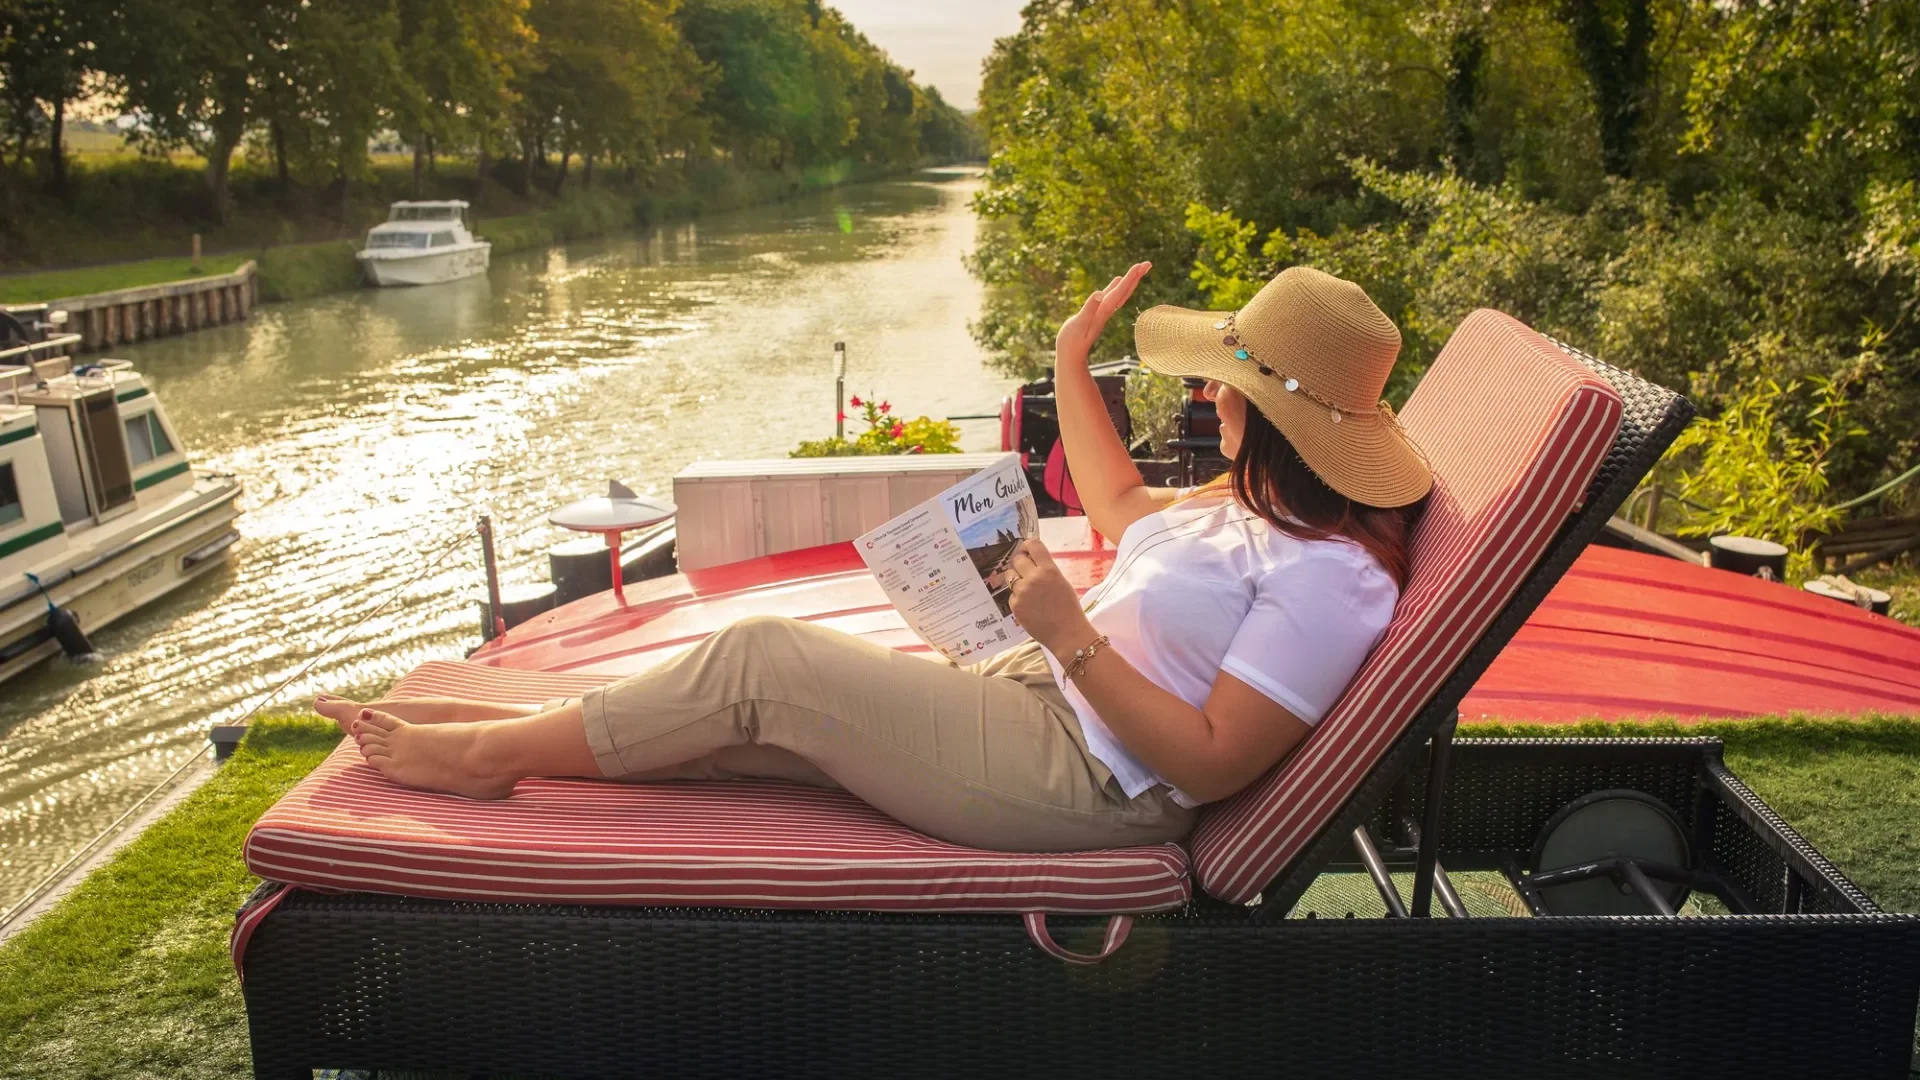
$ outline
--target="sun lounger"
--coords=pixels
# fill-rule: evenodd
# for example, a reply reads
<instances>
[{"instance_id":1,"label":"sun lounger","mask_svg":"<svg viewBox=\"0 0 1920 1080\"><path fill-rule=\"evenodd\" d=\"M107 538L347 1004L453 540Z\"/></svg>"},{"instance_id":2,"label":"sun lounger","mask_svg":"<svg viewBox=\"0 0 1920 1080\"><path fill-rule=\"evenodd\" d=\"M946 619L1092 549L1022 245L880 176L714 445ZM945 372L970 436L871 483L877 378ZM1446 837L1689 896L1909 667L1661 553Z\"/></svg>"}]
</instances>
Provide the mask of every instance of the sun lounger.
<instances>
[{"instance_id":1,"label":"sun lounger","mask_svg":"<svg viewBox=\"0 0 1920 1080\"><path fill-rule=\"evenodd\" d=\"M1457 702L1691 416L1679 397L1549 341L1497 312L1466 320L1403 412L1441 479L1416 541L1414 576L1383 644L1302 749L1241 795L1209 809L1189 844L1043 856L974 851L920 837L841 793L766 782L643 786L531 780L503 804L472 803L393 789L343 749L261 818L247 844L248 866L267 880L236 920L234 962L242 972L257 1076L305 1077L312 1067L452 1069L559 1076L1170 1075L1182 1068L1305 1075L1905 1075L1920 979L1920 919L1883 913L1725 770L1714 739L1451 742ZM1514 868L1557 809L1586 793L1625 787L1659 798L1692 830L1694 884L1713 884L1738 916L1464 918L1449 872ZM463 693L533 702L592 684L581 677L430 663L401 682L400 693ZM1323 871L1365 868L1395 919L1287 918ZM1409 899L1388 872L1413 870Z\"/></svg>"}]
</instances>

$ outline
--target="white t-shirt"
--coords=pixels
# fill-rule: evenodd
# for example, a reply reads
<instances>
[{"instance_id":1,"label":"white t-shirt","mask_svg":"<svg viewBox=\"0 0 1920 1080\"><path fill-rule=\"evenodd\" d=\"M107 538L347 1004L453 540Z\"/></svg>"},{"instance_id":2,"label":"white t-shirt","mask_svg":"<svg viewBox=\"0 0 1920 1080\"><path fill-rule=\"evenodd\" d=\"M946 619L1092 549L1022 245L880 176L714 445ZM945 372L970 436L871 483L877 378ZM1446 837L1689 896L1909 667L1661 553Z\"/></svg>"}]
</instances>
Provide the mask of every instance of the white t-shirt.
<instances>
[{"instance_id":1,"label":"white t-shirt","mask_svg":"<svg viewBox=\"0 0 1920 1080\"><path fill-rule=\"evenodd\" d=\"M1364 548L1344 540L1303 541L1281 533L1228 497L1191 498L1133 522L1122 536L1108 577L1087 593L1091 623L1116 651L1153 683L1197 708L1203 707L1219 672L1225 671L1268 696L1306 723L1315 724L1336 702L1388 626L1399 592L1392 578ZM1110 768L1129 798L1166 781L1127 751L1049 653L1054 676L1079 717L1091 752ZM1175 800L1190 807L1198 803L1168 784Z\"/></svg>"}]
</instances>

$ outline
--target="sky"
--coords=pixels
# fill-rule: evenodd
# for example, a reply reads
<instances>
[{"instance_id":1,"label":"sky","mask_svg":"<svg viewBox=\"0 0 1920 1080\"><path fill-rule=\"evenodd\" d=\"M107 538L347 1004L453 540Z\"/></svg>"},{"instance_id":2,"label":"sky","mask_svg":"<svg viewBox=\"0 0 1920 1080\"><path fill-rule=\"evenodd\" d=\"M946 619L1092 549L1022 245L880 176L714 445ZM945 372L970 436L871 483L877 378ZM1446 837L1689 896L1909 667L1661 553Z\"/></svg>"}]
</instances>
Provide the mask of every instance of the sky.
<instances>
[{"instance_id":1,"label":"sky","mask_svg":"<svg viewBox=\"0 0 1920 1080\"><path fill-rule=\"evenodd\" d=\"M829 0L850 22L901 65L914 71L917 82L934 85L949 103L966 110L976 108L982 65L996 39L1013 33L1019 26L1019 13L1027 0Z\"/></svg>"}]
</instances>

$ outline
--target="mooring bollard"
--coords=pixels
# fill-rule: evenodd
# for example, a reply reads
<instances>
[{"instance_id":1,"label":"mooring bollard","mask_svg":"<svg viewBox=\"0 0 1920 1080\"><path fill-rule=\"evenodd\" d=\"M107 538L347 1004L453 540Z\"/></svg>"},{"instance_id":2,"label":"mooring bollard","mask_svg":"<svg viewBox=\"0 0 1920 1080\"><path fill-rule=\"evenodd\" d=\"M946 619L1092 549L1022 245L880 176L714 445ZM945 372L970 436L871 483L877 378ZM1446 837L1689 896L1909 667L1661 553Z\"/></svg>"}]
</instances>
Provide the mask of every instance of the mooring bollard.
<instances>
[{"instance_id":1,"label":"mooring bollard","mask_svg":"<svg viewBox=\"0 0 1920 1080\"><path fill-rule=\"evenodd\" d=\"M1709 541L1709 566L1769 581L1785 582L1788 548L1775 542L1757 538L1732 535L1713 536Z\"/></svg>"}]
</instances>

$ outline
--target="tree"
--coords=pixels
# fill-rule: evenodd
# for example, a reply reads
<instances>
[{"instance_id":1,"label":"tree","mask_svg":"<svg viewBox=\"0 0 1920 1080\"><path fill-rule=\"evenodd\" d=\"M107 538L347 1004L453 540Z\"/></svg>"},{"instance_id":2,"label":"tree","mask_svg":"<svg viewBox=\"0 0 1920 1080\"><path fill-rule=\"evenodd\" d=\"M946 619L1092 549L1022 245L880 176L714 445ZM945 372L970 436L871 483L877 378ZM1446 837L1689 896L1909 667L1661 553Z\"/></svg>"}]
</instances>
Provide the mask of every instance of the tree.
<instances>
[{"instance_id":1,"label":"tree","mask_svg":"<svg viewBox=\"0 0 1920 1080\"><path fill-rule=\"evenodd\" d=\"M288 81L286 62L295 20L305 5L299 0L196 0L188 5L165 0L121 0L116 18L103 23L99 37L100 69L118 89L122 108L139 119L133 133L137 140L158 151L187 145L205 156L211 217L224 223L229 211L229 177L232 155L272 89Z\"/></svg>"},{"instance_id":2,"label":"tree","mask_svg":"<svg viewBox=\"0 0 1920 1080\"><path fill-rule=\"evenodd\" d=\"M719 137L736 159L746 163L784 164L793 157L796 131L816 122L818 107L809 59L807 10L798 0L688 0L680 13L681 32L700 60L718 73L701 106L715 118Z\"/></svg>"},{"instance_id":3,"label":"tree","mask_svg":"<svg viewBox=\"0 0 1920 1080\"><path fill-rule=\"evenodd\" d=\"M105 13L97 0L11 0L0 7L0 91L6 96L6 108L21 159L44 114L47 151L47 185L52 194L64 198L68 192L64 132L67 104L81 95L84 78L94 62L91 23Z\"/></svg>"},{"instance_id":4,"label":"tree","mask_svg":"<svg viewBox=\"0 0 1920 1080\"><path fill-rule=\"evenodd\" d=\"M389 115L389 104L399 98L406 82L401 73L398 46L399 16L390 0L329 0L300 6L291 18L280 63L290 85L297 88L293 113L279 117L281 125L299 125L298 139L311 163L331 174L344 216L352 184L368 175L368 142Z\"/></svg>"},{"instance_id":5,"label":"tree","mask_svg":"<svg viewBox=\"0 0 1920 1080\"><path fill-rule=\"evenodd\" d=\"M516 78L532 64L535 37L528 21L528 0L397 0L400 78L394 98L393 121L414 149L413 195L420 196L424 169L435 147L462 145L477 148L480 160L479 174L484 177L490 147L502 134L507 116L518 100L512 89Z\"/></svg>"},{"instance_id":6,"label":"tree","mask_svg":"<svg viewBox=\"0 0 1920 1080\"><path fill-rule=\"evenodd\" d=\"M1604 164L1609 176L1631 176L1633 172L1652 64L1651 55L1654 27L1651 0L1561 0L1561 9L1585 73L1590 81L1599 120Z\"/></svg>"}]
</instances>

